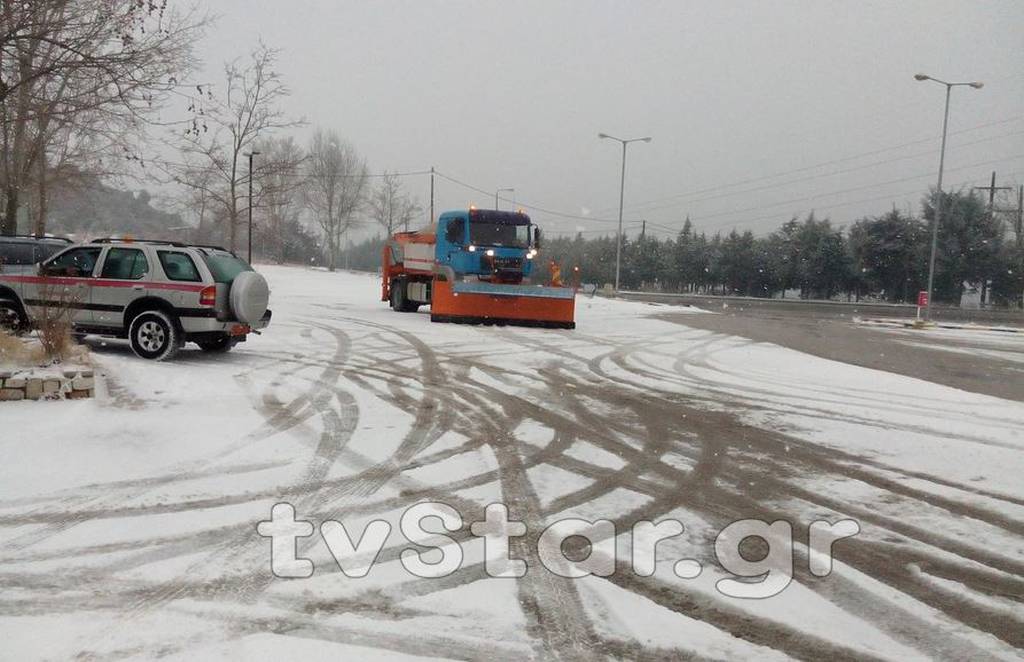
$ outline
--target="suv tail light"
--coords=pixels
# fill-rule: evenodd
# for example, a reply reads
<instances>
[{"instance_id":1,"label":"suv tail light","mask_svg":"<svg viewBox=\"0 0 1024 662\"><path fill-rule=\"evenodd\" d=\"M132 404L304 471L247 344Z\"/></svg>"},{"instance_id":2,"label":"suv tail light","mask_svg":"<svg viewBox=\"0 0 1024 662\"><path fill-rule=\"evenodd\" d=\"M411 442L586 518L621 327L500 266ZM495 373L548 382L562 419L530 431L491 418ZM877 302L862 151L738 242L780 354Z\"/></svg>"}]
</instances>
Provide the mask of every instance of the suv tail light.
<instances>
[{"instance_id":1,"label":"suv tail light","mask_svg":"<svg viewBox=\"0 0 1024 662\"><path fill-rule=\"evenodd\" d=\"M199 300L200 298L200 305L205 306L214 306L216 303L216 286L209 286L200 291Z\"/></svg>"}]
</instances>

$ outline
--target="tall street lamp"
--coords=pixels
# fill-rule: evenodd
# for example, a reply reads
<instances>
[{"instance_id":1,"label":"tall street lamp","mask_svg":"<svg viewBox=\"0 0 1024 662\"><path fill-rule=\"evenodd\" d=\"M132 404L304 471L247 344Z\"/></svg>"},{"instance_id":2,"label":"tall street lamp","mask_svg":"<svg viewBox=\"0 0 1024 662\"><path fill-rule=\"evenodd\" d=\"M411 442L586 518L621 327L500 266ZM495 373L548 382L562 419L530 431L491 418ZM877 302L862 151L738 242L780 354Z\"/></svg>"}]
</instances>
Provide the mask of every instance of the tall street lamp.
<instances>
[{"instance_id":1,"label":"tall street lamp","mask_svg":"<svg viewBox=\"0 0 1024 662\"><path fill-rule=\"evenodd\" d=\"M514 195L515 189L510 187L504 188L498 188L495 193L495 210L497 211L499 208L499 193L504 192L511 192L513 195L513 208L514 206Z\"/></svg>"},{"instance_id":2,"label":"tall street lamp","mask_svg":"<svg viewBox=\"0 0 1024 662\"><path fill-rule=\"evenodd\" d=\"M618 231L616 249L615 280L615 292L618 293L620 282L620 272L622 237L622 228L625 172L626 158L626 148L629 143L641 141L649 143L653 138L647 137L628 139L622 139L600 132L597 136L601 139L611 139L622 143L622 159L620 189L620 199L618 219Z\"/></svg>"},{"instance_id":3,"label":"tall street lamp","mask_svg":"<svg viewBox=\"0 0 1024 662\"><path fill-rule=\"evenodd\" d=\"M984 86L982 82L948 82L934 78L925 74L918 73L913 77L918 81L932 81L946 86L945 105L936 194L937 200L934 207L934 218L932 226L932 233L927 286L927 300L925 308L925 320L931 320L931 310L933 295L933 287L937 248L938 230L942 218L943 196L942 190L945 148L946 148L951 88L958 86L968 86L978 90Z\"/></svg>"},{"instance_id":4,"label":"tall street lamp","mask_svg":"<svg viewBox=\"0 0 1024 662\"><path fill-rule=\"evenodd\" d=\"M262 153L258 151L253 151L246 154L248 158L249 175L248 190L248 262L252 265L253 257L253 245L252 241L253 233L253 218L252 211L253 207L252 203L253 199L253 163L254 157Z\"/></svg>"}]
</instances>

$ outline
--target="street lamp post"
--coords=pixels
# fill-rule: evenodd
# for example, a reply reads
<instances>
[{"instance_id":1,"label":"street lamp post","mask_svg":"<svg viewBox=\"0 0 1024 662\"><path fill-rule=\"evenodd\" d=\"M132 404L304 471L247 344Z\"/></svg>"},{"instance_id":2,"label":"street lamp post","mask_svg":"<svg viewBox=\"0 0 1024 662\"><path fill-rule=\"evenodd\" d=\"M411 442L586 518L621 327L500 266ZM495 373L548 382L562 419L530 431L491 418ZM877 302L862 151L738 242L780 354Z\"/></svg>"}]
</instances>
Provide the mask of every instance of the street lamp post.
<instances>
[{"instance_id":1,"label":"street lamp post","mask_svg":"<svg viewBox=\"0 0 1024 662\"><path fill-rule=\"evenodd\" d=\"M946 145L951 91L954 86L968 86L978 90L984 86L982 82L948 82L940 80L925 74L918 73L913 77L918 81L932 81L944 85L946 89L944 114L939 166L936 190L936 201L934 209L927 287L927 299L925 309L925 319L930 321L933 295L933 285L937 250L938 230L942 218L943 196L942 190L944 166L944 158Z\"/></svg>"},{"instance_id":2,"label":"street lamp post","mask_svg":"<svg viewBox=\"0 0 1024 662\"><path fill-rule=\"evenodd\" d=\"M248 158L249 177L248 186L248 262L252 265L253 257L253 243L252 239L253 233L253 217L252 213L253 189L253 163L254 157L262 153L258 151L253 151L246 154Z\"/></svg>"},{"instance_id":3,"label":"street lamp post","mask_svg":"<svg viewBox=\"0 0 1024 662\"><path fill-rule=\"evenodd\" d=\"M618 293L620 282L620 271L622 238L622 227L624 195L625 168L626 162L626 148L629 143L640 141L649 143L653 138L647 137L628 139L622 139L600 132L597 136L601 139L611 139L622 143L622 159L620 185L620 199L618 219L618 230L616 248L615 281L615 292Z\"/></svg>"},{"instance_id":4,"label":"street lamp post","mask_svg":"<svg viewBox=\"0 0 1024 662\"><path fill-rule=\"evenodd\" d=\"M511 192L513 195L513 207L514 205L514 195L515 189L510 187L504 188L498 188L495 193L495 210L497 211L499 208L499 193L504 192Z\"/></svg>"}]
</instances>

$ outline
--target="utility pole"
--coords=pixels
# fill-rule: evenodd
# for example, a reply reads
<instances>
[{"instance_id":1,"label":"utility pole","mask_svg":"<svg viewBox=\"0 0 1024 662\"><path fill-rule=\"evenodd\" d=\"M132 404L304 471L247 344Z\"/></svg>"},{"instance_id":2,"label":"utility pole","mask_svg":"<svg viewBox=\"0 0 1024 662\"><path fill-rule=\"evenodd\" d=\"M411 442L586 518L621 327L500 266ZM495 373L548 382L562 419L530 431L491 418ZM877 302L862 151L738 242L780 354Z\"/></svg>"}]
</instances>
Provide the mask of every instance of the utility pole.
<instances>
[{"instance_id":1,"label":"utility pole","mask_svg":"<svg viewBox=\"0 0 1024 662\"><path fill-rule=\"evenodd\" d=\"M434 223L434 197L435 181L434 183L435 170L434 166L431 166L430 175L430 217L428 220L428 224L431 225Z\"/></svg>"},{"instance_id":2,"label":"utility pole","mask_svg":"<svg viewBox=\"0 0 1024 662\"><path fill-rule=\"evenodd\" d=\"M504 187L496 190L495 195L495 211L499 211L499 192L512 192L513 211L515 207L515 189L511 187Z\"/></svg>"},{"instance_id":3,"label":"utility pole","mask_svg":"<svg viewBox=\"0 0 1024 662\"><path fill-rule=\"evenodd\" d=\"M1024 185L1021 185L1018 190L1018 199L1016 225L1016 239L1019 247L1024 247L1024 219Z\"/></svg>"},{"instance_id":4,"label":"utility pole","mask_svg":"<svg viewBox=\"0 0 1024 662\"><path fill-rule=\"evenodd\" d=\"M992 171L991 180L989 187L975 186L972 190L979 190L988 191L988 215L990 219L994 219L996 210L995 207L995 194L997 190L1012 190L1012 187L996 187L996 172ZM988 303L989 281L985 278L982 283L982 305ZM1007 211L1005 210L997 210L1000 211Z\"/></svg>"},{"instance_id":5,"label":"utility pole","mask_svg":"<svg viewBox=\"0 0 1024 662\"><path fill-rule=\"evenodd\" d=\"M642 220L642 230L640 235L640 239L641 243L645 238L646 230L646 219Z\"/></svg>"},{"instance_id":6,"label":"utility pole","mask_svg":"<svg viewBox=\"0 0 1024 662\"><path fill-rule=\"evenodd\" d=\"M1015 207L994 210L1004 213L1012 214L1011 219L1016 242L1019 248L1024 248L1024 184L1017 189L1018 195L1017 203ZM1011 189L1012 191L1012 187L1002 187Z\"/></svg>"},{"instance_id":7,"label":"utility pole","mask_svg":"<svg viewBox=\"0 0 1024 662\"><path fill-rule=\"evenodd\" d=\"M980 186L973 187L974 190L981 190L988 191L989 195L988 211L991 217L995 211L994 207L995 193L998 190L1012 190L1012 187L996 187L996 172L992 171L990 186L986 187Z\"/></svg>"}]
</instances>

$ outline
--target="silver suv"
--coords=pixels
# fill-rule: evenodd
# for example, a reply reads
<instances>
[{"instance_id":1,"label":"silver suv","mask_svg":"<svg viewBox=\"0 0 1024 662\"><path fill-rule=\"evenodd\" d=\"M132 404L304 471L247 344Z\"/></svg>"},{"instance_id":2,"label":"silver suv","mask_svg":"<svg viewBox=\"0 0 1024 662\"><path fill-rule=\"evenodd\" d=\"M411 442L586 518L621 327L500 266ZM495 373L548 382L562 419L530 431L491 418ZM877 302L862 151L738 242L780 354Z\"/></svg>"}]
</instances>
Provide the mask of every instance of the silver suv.
<instances>
[{"instance_id":1,"label":"silver suv","mask_svg":"<svg viewBox=\"0 0 1024 662\"><path fill-rule=\"evenodd\" d=\"M272 313L268 310L269 290L266 280L235 254L220 247L140 240L99 239L89 244L73 245L57 253L28 273L0 270L0 322L20 330L39 323L57 311L67 312L77 336L92 334L128 338L134 352L143 359L162 360L170 358L188 341L209 352L227 352L250 334L268 327Z\"/></svg>"}]
</instances>

